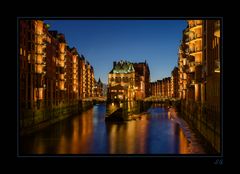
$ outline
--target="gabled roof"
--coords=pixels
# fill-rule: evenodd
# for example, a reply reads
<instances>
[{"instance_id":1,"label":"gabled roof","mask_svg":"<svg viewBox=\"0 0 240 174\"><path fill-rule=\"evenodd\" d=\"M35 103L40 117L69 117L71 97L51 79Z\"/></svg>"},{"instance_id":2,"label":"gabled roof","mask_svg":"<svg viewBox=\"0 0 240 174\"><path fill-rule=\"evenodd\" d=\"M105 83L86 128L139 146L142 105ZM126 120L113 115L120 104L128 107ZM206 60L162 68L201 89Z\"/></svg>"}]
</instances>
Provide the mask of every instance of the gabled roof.
<instances>
[{"instance_id":1,"label":"gabled roof","mask_svg":"<svg viewBox=\"0 0 240 174\"><path fill-rule=\"evenodd\" d=\"M130 73L135 72L135 70L132 63L128 61L124 61L122 60L118 62L117 62L113 68L110 72L111 73L115 74L119 74Z\"/></svg>"}]
</instances>

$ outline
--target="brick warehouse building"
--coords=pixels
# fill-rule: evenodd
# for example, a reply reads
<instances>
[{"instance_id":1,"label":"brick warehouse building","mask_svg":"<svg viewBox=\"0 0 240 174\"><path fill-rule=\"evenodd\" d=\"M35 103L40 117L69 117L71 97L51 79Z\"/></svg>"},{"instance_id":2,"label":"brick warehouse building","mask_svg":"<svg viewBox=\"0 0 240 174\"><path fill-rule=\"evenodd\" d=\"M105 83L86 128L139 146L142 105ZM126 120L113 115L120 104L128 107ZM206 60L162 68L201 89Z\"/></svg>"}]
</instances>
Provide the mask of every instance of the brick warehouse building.
<instances>
[{"instance_id":1,"label":"brick warehouse building","mask_svg":"<svg viewBox=\"0 0 240 174\"><path fill-rule=\"evenodd\" d=\"M150 81L150 71L147 62L134 63L122 60L117 62L113 62L113 69L109 72L108 77L108 99L111 100L117 99L120 100L142 100L147 97L148 97L150 92L149 90L150 84L149 79Z\"/></svg>"},{"instance_id":2,"label":"brick warehouse building","mask_svg":"<svg viewBox=\"0 0 240 174\"><path fill-rule=\"evenodd\" d=\"M163 80L158 80L154 82L151 82L150 85L151 96L156 96L165 98L169 98L172 97L172 91L171 93L172 88L171 83L171 77L167 77L165 78L161 79Z\"/></svg>"},{"instance_id":3,"label":"brick warehouse building","mask_svg":"<svg viewBox=\"0 0 240 174\"><path fill-rule=\"evenodd\" d=\"M143 99L150 96L150 72L149 67L147 62L145 61L146 62L133 63L133 66L135 70L135 79L136 95L136 99Z\"/></svg>"},{"instance_id":4,"label":"brick warehouse building","mask_svg":"<svg viewBox=\"0 0 240 174\"><path fill-rule=\"evenodd\" d=\"M64 35L55 31L49 31L49 26L41 20L19 20L19 78L19 98L20 102L19 106L20 112L20 126L21 130L31 129L42 123L53 122L73 114L77 113L89 105L84 101L94 96L93 90L94 84L94 70L90 63L85 59L83 55L79 55L76 48L70 48L67 44Z\"/></svg>"},{"instance_id":5,"label":"brick warehouse building","mask_svg":"<svg viewBox=\"0 0 240 174\"><path fill-rule=\"evenodd\" d=\"M220 94L221 96L220 87L220 62L221 58L220 53L220 20L188 20L188 26L184 30L181 44L179 48L178 64L179 72L179 95L181 99L181 107L182 113L189 122L191 122L197 129L216 150L216 151L220 152L220 137L221 133L220 122Z\"/></svg>"}]
</instances>

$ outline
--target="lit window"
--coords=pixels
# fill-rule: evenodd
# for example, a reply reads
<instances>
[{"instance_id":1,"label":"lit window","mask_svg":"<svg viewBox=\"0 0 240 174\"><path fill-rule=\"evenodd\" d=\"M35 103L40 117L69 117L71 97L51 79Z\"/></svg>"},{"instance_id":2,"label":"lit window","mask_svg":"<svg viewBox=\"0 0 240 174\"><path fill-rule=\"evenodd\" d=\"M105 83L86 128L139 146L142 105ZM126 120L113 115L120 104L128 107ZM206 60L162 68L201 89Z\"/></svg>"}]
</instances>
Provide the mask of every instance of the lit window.
<instances>
[{"instance_id":1,"label":"lit window","mask_svg":"<svg viewBox=\"0 0 240 174\"><path fill-rule=\"evenodd\" d=\"M43 88L39 88L38 95L38 99L41 100L43 99Z\"/></svg>"},{"instance_id":2,"label":"lit window","mask_svg":"<svg viewBox=\"0 0 240 174\"><path fill-rule=\"evenodd\" d=\"M28 55L28 61L30 64L30 59L31 55L29 53Z\"/></svg>"},{"instance_id":3,"label":"lit window","mask_svg":"<svg viewBox=\"0 0 240 174\"><path fill-rule=\"evenodd\" d=\"M24 56L26 56L26 51L24 49Z\"/></svg>"},{"instance_id":4,"label":"lit window","mask_svg":"<svg viewBox=\"0 0 240 174\"><path fill-rule=\"evenodd\" d=\"M22 55L22 48L20 48L20 55Z\"/></svg>"}]
</instances>

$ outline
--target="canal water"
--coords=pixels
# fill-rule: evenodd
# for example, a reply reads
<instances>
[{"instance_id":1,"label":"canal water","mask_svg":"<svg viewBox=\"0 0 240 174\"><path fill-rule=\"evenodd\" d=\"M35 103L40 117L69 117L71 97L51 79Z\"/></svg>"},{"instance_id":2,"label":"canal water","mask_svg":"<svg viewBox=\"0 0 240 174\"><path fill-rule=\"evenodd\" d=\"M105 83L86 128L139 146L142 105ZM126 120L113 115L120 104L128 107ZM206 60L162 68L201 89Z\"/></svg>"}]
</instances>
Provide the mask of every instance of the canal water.
<instances>
[{"instance_id":1,"label":"canal water","mask_svg":"<svg viewBox=\"0 0 240 174\"><path fill-rule=\"evenodd\" d=\"M68 118L32 134L20 137L19 150L20 155L45 154L43 155L66 154L94 154L98 155L105 154L154 154L158 155L175 154L191 154L196 153L201 154L205 153L197 139L184 121L177 117L177 115L167 108L157 105L149 109L147 113L143 114L140 119L119 123L105 123L106 108L106 104L98 104L89 110L79 115Z\"/></svg>"}]
</instances>

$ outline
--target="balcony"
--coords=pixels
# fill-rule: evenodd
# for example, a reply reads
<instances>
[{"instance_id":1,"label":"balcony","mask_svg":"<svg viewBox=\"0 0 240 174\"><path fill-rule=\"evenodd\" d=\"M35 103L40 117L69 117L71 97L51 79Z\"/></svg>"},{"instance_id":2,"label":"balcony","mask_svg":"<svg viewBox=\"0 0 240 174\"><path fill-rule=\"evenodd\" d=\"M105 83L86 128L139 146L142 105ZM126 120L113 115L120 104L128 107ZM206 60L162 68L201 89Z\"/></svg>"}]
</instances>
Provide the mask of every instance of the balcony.
<instances>
[{"instance_id":1,"label":"balcony","mask_svg":"<svg viewBox=\"0 0 240 174\"><path fill-rule=\"evenodd\" d=\"M191 29L195 28L200 27L202 26L202 22L197 22L199 23L196 22L188 27Z\"/></svg>"},{"instance_id":2,"label":"balcony","mask_svg":"<svg viewBox=\"0 0 240 174\"><path fill-rule=\"evenodd\" d=\"M65 57L66 53L65 51L63 52L59 51L61 52L58 52L61 54L59 55L64 55Z\"/></svg>"},{"instance_id":3,"label":"balcony","mask_svg":"<svg viewBox=\"0 0 240 174\"><path fill-rule=\"evenodd\" d=\"M214 24L214 34L216 37L220 37L220 20L217 20Z\"/></svg>"},{"instance_id":4,"label":"balcony","mask_svg":"<svg viewBox=\"0 0 240 174\"><path fill-rule=\"evenodd\" d=\"M43 55L43 52L38 50L37 49L35 53L38 55Z\"/></svg>"},{"instance_id":5,"label":"balcony","mask_svg":"<svg viewBox=\"0 0 240 174\"><path fill-rule=\"evenodd\" d=\"M195 49L190 49L189 53L191 54L195 54L201 52L203 50L199 48L193 48Z\"/></svg>"},{"instance_id":6,"label":"balcony","mask_svg":"<svg viewBox=\"0 0 240 174\"><path fill-rule=\"evenodd\" d=\"M189 56L187 59L189 63L191 62L195 62L195 57L193 56Z\"/></svg>"},{"instance_id":7,"label":"balcony","mask_svg":"<svg viewBox=\"0 0 240 174\"><path fill-rule=\"evenodd\" d=\"M64 90L65 89L64 86L64 81L60 81L59 84L59 88L60 90Z\"/></svg>"},{"instance_id":8,"label":"balcony","mask_svg":"<svg viewBox=\"0 0 240 174\"><path fill-rule=\"evenodd\" d=\"M182 58L183 64L184 65L188 64L187 63L187 60L186 55Z\"/></svg>"},{"instance_id":9,"label":"balcony","mask_svg":"<svg viewBox=\"0 0 240 174\"><path fill-rule=\"evenodd\" d=\"M43 70L43 66L41 65L35 65L35 72L39 74L42 74Z\"/></svg>"},{"instance_id":10,"label":"balcony","mask_svg":"<svg viewBox=\"0 0 240 174\"><path fill-rule=\"evenodd\" d=\"M189 68L188 73L192 73L195 72L195 67L193 63Z\"/></svg>"},{"instance_id":11,"label":"balcony","mask_svg":"<svg viewBox=\"0 0 240 174\"><path fill-rule=\"evenodd\" d=\"M35 62L38 64L41 64L43 61L43 59L41 55L37 55L36 58Z\"/></svg>"},{"instance_id":12,"label":"balcony","mask_svg":"<svg viewBox=\"0 0 240 174\"><path fill-rule=\"evenodd\" d=\"M38 94L37 98L40 100L44 99L43 98L43 88L38 88L38 90L37 94Z\"/></svg>"},{"instance_id":13,"label":"balcony","mask_svg":"<svg viewBox=\"0 0 240 174\"><path fill-rule=\"evenodd\" d=\"M72 77L74 78L72 79L77 79L77 75L75 74L74 73Z\"/></svg>"},{"instance_id":14,"label":"balcony","mask_svg":"<svg viewBox=\"0 0 240 174\"><path fill-rule=\"evenodd\" d=\"M46 66L46 62L42 62L42 65L45 66Z\"/></svg>"},{"instance_id":15,"label":"balcony","mask_svg":"<svg viewBox=\"0 0 240 174\"><path fill-rule=\"evenodd\" d=\"M182 79L184 81L188 80L187 79L187 75L188 74L184 73Z\"/></svg>"},{"instance_id":16,"label":"balcony","mask_svg":"<svg viewBox=\"0 0 240 174\"><path fill-rule=\"evenodd\" d=\"M35 35L39 37L45 37L45 34L42 32L35 32Z\"/></svg>"},{"instance_id":17,"label":"balcony","mask_svg":"<svg viewBox=\"0 0 240 174\"><path fill-rule=\"evenodd\" d=\"M195 49L190 49L189 52L190 54L195 53Z\"/></svg>"},{"instance_id":18,"label":"balcony","mask_svg":"<svg viewBox=\"0 0 240 174\"><path fill-rule=\"evenodd\" d=\"M65 66L64 62L65 61L59 61L59 66L64 68L64 64Z\"/></svg>"},{"instance_id":19,"label":"balcony","mask_svg":"<svg viewBox=\"0 0 240 174\"><path fill-rule=\"evenodd\" d=\"M59 78L60 80L64 80L64 74L59 74Z\"/></svg>"},{"instance_id":20,"label":"balcony","mask_svg":"<svg viewBox=\"0 0 240 174\"><path fill-rule=\"evenodd\" d=\"M65 56L62 54L60 54L60 60L64 61L65 60Z\"/></svg>"},{"instance_id":21,"label":"balcony","mask_svg":"<svg viewBox=\"0 0 240 174\"><path fill-rule=\"evenodd\" d=\"M190 42L202 39L202 35L200 34L197 35L196 33L193 37L189 38L189 42Z\"/></svg>"},{"instance_id":22,"label":"balcony","mask_svg":"<svg viewBox=\"0 0 240 174\"><path fill-rule=\"evenodd\" d=\"M189 66L187 65L183 65L182 68L183 72L186 73L188 72L189 68Z\"/></svg>"},{"instance_id":23,"label":"balcony","mask_svg":"<svg viewBox=\"0 0 240 174\"><path fill-rule=\"evenodd\" d=\"M36 46L40 45L40 46L44 43L41 41L36 41L35 44Z\"/></svg>"},{"instance_id":24,"label":"balcony","mask_svg":"<svg viewBox=\"0 0 240 174\"><path fill-rule=\"evenodd\" d=\"M41 43L42 49L46 48L46 43L42 43L42 45Z\"/></svg>"},{"instance_id":25,"label":"balcony","mask_svg":"<svg viewBox=\"0 0 240 174\"><path fill-rule=\"evenodd\" d=\"M42 74L44 77L46 75L46 71L43 71Z\"/></svg>"},{"instance_id":26,"label":"balcony","mask_svg":"<svg viewBox=\"0 0 240 174\"><path fill-rule=\"evenodd\" d=\"M195 80L191 80L191 84L189 85L193 85L192 86L196 84L196 81Z\"/></svg>"}]
</instances>

